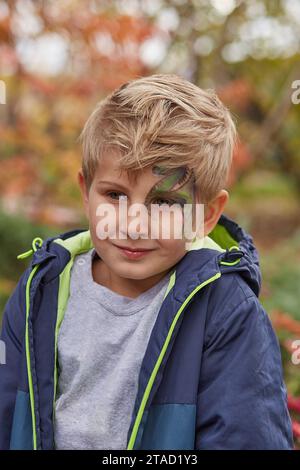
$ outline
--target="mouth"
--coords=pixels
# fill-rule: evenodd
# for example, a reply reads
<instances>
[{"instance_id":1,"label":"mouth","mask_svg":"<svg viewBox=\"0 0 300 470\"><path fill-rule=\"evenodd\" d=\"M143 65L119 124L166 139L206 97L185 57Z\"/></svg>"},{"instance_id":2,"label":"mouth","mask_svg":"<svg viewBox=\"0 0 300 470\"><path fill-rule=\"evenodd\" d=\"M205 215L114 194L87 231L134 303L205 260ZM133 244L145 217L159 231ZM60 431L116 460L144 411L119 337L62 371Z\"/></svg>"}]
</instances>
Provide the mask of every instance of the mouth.
<instances>
[{"instance_id":1,"label":"mouth","mask_svg":"<svg viewBox=\"0 0 300 470\"><path fill-rule=\"evenodd\" d=\"M137 259L141 258L154 251L154 249L139 248L135 248L124 246L114 245L123 255L130 259Z\"/></svg>"}]
</instances>

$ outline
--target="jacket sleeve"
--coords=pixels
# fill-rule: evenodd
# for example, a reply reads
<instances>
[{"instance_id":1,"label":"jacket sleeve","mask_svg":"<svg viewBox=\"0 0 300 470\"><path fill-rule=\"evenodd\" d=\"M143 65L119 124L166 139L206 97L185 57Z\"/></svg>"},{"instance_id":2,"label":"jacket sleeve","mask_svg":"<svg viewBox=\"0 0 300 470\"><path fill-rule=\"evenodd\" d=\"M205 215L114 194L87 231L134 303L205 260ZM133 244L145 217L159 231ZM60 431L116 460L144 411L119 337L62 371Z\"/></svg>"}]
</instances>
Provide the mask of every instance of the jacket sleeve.
<instances>
[{"instance_id":1,"label":"jacket sleeve","mask_svg":"<svg viewBox=\"0 0 300 470\"><path fill-rule=\"evenodd\" d=\"M6 303L2 320L1 335L0 333L2 355L0 369L0 449L3 450L9 449L12 424L16 395L20 377L21 359L25 333L26 306L25 297L26 278L28 277L28 268L22 275L13 292Z\"/></svg>"},{"instance_id":2,"label":"jacket sleeve","mask_svg":"<svg viewBox=\"0 0 300 470\"><path fill-rule=\"evenodd\" d=\"M197 398L197 415L195 448L198 450L207 449L241 450L264 449L293 449L293 442L291 422L287 406L287 394L283 379L281 356L279 344L267 314L256 296L244 297L238 304L231 308L225 307L225 311L207 327L207 336L205 342Z\"/></svg>"}]
</instances>

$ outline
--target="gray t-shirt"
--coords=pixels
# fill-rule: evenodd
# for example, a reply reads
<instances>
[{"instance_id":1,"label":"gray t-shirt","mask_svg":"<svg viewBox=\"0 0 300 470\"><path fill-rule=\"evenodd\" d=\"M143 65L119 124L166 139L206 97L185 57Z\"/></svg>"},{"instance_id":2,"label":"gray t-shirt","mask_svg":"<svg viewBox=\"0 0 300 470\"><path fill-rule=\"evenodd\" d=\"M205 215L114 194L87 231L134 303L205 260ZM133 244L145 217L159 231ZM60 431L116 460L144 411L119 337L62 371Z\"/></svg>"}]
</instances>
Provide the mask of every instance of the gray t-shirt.
<instances>
[{"instance_id":1,"label":"gray t-shirt","mask_svg":"<svg viewBox=\"0 0 300 470\"><path fill-rule=\"evenodd\" d=\"M95 282L92 275L92 257L98 255L93 248L87 252L76 256L71 270L70 293L64 317L58 336L58 350L59 376L54 421L54 440L56 449L126 449L127 437L137 391L140 368L150 336L166 291L170 275L170 272L158 283L134 299L120 295Z\"/></svg>"}]
</instances>

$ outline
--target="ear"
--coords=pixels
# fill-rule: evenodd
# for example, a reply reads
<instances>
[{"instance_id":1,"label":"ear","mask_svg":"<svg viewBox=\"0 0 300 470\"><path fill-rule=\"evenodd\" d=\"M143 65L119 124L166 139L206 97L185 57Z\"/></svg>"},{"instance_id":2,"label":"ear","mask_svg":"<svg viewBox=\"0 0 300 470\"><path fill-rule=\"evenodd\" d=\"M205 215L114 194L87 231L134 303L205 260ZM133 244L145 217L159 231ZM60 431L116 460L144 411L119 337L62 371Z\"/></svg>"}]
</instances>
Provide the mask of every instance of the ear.
<instances>
[{"instance_id":1,"label":"ear","mask_svg":"<svg viewBox=\"0 0 300 470\"><path fill-rule=\"evenodd\" d=\"M78 172L78 176L77 176L82 196L84 207L85 213L88 219L89 219L89 193L87 189L86 183L83 174L82 168L80 168Z\"/></svg>"},{"instance_id":2,"label":"ear","mask_svg":"<svg viewBox=\"0 0 300 470\"><path fill-rule=\"evenodd\" d=\"M219 193L210 203L205 204L204 211L204 236L208 235L213 229L216 225L229 199L229 193L223 189Z\"/></svg>"}]
</instances>

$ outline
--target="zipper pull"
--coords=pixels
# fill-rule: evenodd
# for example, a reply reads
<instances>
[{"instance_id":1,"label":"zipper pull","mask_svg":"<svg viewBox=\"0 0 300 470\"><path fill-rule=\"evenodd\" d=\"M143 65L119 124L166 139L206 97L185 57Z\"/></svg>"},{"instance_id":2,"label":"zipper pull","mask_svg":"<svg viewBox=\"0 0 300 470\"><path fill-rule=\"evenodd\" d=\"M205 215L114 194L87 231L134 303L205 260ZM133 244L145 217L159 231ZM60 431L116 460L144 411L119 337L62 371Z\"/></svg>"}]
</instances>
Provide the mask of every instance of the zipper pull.
<instances>
[{"instance_id":1,"label":"zipper pull","mask_svg":"<svg viewBox=\"0 0 300 470\"><path fill-rule=\"evenodd\" d=\"M32 255L37 249L41 247L43 243L43 239L39 237L37 237L33 239L32 244L32 249L18 255L17 258L18 259L24 259ZM37 245L39 246L36 246Z\"/></svg>"}]
</instances>

